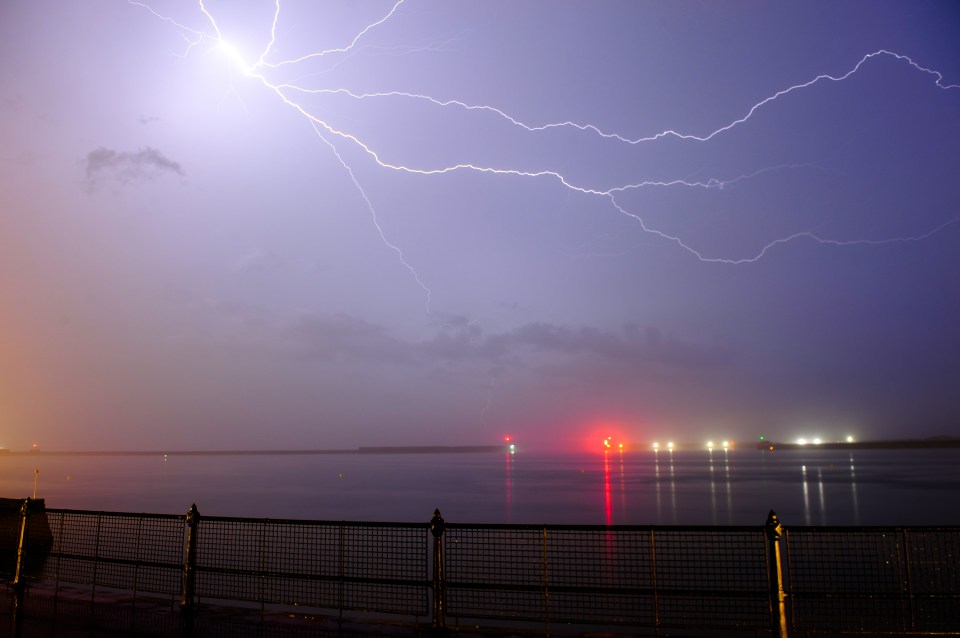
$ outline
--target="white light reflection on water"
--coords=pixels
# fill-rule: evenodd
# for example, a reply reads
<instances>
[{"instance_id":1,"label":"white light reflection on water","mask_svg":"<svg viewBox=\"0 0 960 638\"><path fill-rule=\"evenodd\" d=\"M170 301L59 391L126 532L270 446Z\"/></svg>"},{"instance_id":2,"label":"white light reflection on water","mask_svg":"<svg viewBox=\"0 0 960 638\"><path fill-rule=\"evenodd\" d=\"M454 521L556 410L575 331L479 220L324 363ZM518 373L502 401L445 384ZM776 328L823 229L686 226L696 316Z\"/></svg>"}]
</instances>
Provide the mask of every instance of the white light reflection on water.
<instances>
[{"instance_id":1,"label":"white light reflection on water","mask_svg":"<svg viewBox=\"0 0 960 638\"><path fill-rule=\"evenodd\" d=\"M822 468L817 467L817 479L820 510L820 523L823 525L828 525L823 481Z\"/></svg>"},{"instance_id":2,"label":"white light reflection on water","mask_svg":"<svg viewBox=\"0 0 960 638\"><path fill-rule=\"evenodd\" d=\"M727 524L733 524L733 500L730 467L729 451L726 446L726 442L724 442L724 467L726 495L727 509Z\"/></svg>"},{"instance_id":3,"label":"white light reflection on water","mask_svg":"<svg viewBox=\"0 0 960 638\"><path fill-rule=\"evenodd\" d=\"M184 513L193 501L207 515L342 520L427 521L438 506L446 519L457 522L606 524L763 524L768 510L775 509L785 525L960 525L960 510L948 506L960 491L960 450L857 450L855 454L841 450L763 451L737 448L725 454L723 464L708 451L625 451L613 460L598 454L556 456L519 453L504 458L498 454L461 454L211 457L117 457L0 455L0 497L19 498L33 494L34 468L39 467L38 496L46 498L49 507L134 512Z\"/></svg>"},{"instance_id":4,"label":"white light reflection on water","mask_svg":"<svg viewBox=\"0 0 960 638\"><path fill-rule=\"evenodd\" d=\"M711 509L711 524L717 525L717 509L716 486L714 461L713 460L712 445L708 447L708 456L710 481Z\"/></svg>"},{"instance_id":5,"label":"white light reflection on water","mask_svg":"<svg viewBox=\"0 0 960 638\"><path fill-rule=\"evenodd\" d=\"M811 518L809 494L809 490L807 478L807 469L805 464L801 466L802 477L803 501L804 506L803 508L805 524L809 526L811 523Z\"/></svg>"},{"instance_id":6,"label":"white light reflection on water","mask_svg":"<svg viewBox=\"0 0 960 638\"><path fill-rule=\"evenodd\" d=\"M505 504L506 508L507 522L511 522L512 484L511 471L513 454L509 451L504 455L506 456L505 477Z\"/></svg>"},{"instance_id":7,"label":"white light reflection on water","mask_svg":"<svg viewBox=\"0 0 960 638\"><path fill-rule=\"evenodd\" d=\"M857 495L857 489L856 474L853 454L851 452L849 456L850 482L853 512L855 525L859 525L860 523L859 505Z\"/></svg>"},{"instance_id":8,"label":"white light reflection on water","mask_svg":"<svg viewBox=\"0 0 960 638\"><path fill-rule=\"evenodd\" d=\"M656 521L663 521L662 508L661 489L660 476L659 455L658 451L654 448L654 462L656 503Z\"/></svg>"}]
</instances>

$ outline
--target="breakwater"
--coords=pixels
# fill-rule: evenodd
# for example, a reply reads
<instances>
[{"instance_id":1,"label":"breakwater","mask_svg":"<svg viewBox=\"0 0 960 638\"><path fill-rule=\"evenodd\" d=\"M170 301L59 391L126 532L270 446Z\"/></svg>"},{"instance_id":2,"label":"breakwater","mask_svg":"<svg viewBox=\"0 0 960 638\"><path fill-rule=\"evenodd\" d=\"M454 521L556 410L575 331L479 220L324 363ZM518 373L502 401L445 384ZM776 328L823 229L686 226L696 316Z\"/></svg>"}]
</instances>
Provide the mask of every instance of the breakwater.
<instances>
[{"instance_id":1,"label":"breakwater","mask_svg":"<svg viewBox=\"0 0 960 638\"><path fill-rule=\"evenodd\" d=\"M328 455L387 454L442 454L507 452L508 448L503 445L461 445L457 446L370 446L347 449L286 449L264 450L83 450L79 451L57 450L41 450L37 449L22 451L0 449L0 453L15 456L134 456L293 456Z\"/></svg>"}]
</instances>

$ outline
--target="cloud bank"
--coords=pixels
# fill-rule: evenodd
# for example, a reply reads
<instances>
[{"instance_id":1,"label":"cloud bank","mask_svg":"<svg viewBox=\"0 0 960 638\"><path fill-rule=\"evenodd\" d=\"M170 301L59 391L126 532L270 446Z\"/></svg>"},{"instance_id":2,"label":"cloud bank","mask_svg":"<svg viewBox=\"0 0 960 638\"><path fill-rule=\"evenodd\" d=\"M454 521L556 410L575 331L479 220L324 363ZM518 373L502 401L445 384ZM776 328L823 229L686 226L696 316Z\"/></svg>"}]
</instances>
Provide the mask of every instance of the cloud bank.
<instances>
[{"instance_id":1,"label":"cloud bank","mask_svg":"<svg viewBox=\"0 0 960 638\"><path fill-rule=\"evenodd\" d=\"M153 179L165 173L171 173L185 177L185 173L179 162L173 161L158 150L148 146L134 152L117 150L101 147L89 152L83 162L87 179L91 184L106 175L122 183L127 183Z\"/></svg>"}]
</instances>

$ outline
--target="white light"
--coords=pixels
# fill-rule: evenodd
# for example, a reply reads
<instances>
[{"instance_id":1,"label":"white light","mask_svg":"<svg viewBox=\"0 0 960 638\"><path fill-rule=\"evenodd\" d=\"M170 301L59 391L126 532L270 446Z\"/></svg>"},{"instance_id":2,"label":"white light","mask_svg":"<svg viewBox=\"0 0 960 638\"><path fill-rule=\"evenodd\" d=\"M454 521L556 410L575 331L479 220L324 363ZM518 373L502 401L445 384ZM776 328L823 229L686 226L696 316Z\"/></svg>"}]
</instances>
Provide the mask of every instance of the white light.
<instances>
[{"instance_id":1,"label":"white light","mask_svg":"<svg viewBox=\"0 0 960 638\"><path fill-rule=\"evenodd\" d=\"M822 443L822 439L818 437L813 439L813 443L816 445L820 445Z\"/></svg>"},{"instance_id":2,"label":"white light","mask_svg":"<svg viewBox=\"0 0 960 638\"><path fill-rule=\"evenodd\" d=\"M849 443L853 443L854 441L854 437L848 435L846 438L846 442Z\"/></svg>"},{"instance_id":3,"label":"white light","mask_svg":"<svg viewBox=\"0 0 960 638\"><path fill-rule=\"evenodd\" d=\"M657 442L653 442L652 446L654 450L658 450L659 448L659 443Z\"/></svg>"},{"instance_id":4,"label":"white light","mask_svg":"<svg viewBox=\"0 0 960 638\"><path fill-rule=\"evenodd\" d=\"M706 446L708 450L712 450L714 446L714 445L713 441L708 441L706 444Z\"/></svg>"},{"instance_id":5,"label":"white light","mask_svg":"<svg viewBox=\"0 0 960 638\"><path fill-rule=\"evenodd\" d=\"M667 447L669 450L673 450L674 446L674 443L671 441L667 443Z\"/></svg>"},{"instance_id":6,"label":"white light","mask_svg":"<svg viewBox=\"0 0 960 638\"><path fill-rule=\"evenodd\" d=\"M247 75L252 74L253 69L245 61L242 55L238 49L229 43L223 40L220 40L216 48L216 50L223 54L235 64L236 64L243 73Z\"/></svg>"},{"instance_id":7,"label":"white light","mask_svg":"<svg viewBox=\"0 0 960 638\"><path fill-rule=\"evenodd\" d=\"M722 447L725 449L728 449L729 447L729 441L724 440L722 443Z\"/></svg>"},{"instance_id":8,"label":"white light","mask_svg":"<svg viewBox=\"0 0 960 638\"><path fill-rule=\"evenodd\" d=\"M805 438L801 437L802 438L797 439L797 443L802 446L807 444L807 440Z\"/></svg>"}]
</instances>

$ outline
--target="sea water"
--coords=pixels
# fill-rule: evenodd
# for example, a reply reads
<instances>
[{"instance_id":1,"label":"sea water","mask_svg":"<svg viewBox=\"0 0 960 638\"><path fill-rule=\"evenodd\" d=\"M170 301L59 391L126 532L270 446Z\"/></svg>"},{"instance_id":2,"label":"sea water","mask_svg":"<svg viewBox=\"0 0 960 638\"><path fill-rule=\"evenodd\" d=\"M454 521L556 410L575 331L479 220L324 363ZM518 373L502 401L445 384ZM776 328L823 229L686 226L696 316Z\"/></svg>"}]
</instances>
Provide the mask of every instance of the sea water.
<instances>
[{"instance_id":1,"label":"sea water","mask_svg":"<svg viewBox=\"0 0 960 638\"><path fill-rule=\"evenodd\" d=\"M683 525L761 525L774 509L785 525L960 525L960 450L828 450L811 448L770 452L751 449L700 451L613 451L598 454L552 455L523 452L508 453L180 456L1 455L0 460L0 497L19 498L35 494L46 499L46 507L121 512L184 513L195 502L203 515L285 519L427 522L437 508L448 522L473 523Z\"/></svg>"}]
</instances>

